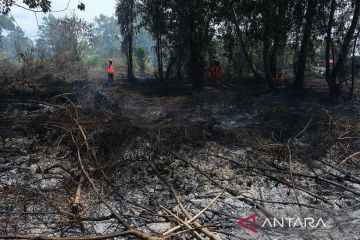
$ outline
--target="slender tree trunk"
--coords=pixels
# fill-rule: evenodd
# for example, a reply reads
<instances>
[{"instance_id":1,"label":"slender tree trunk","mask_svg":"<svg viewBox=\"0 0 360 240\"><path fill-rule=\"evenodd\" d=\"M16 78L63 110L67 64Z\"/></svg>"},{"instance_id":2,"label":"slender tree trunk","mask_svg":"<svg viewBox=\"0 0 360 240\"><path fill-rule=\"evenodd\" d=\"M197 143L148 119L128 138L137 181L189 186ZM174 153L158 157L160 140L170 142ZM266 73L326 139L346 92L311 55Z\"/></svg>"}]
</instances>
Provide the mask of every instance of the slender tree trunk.
<instances>
[{"instance_id":1,"label":"slender tree trunk","mask_svg":"<svg viewBox=\"0 0 360 240\"><path fill-rule=\"evenodd\" d=\"M195 15L194 11L193 2L191 1L190 17L189 21L190 39L190 74L192 82L193 88L197 90L198 90L202 89L204 81L204 65L201 52L200 50L199 41L200 38L199 35L195 20Z\"/></svg>"},{"instance_id":2,"label":"slender tree trunk","mask_svg":"<svg viewBox=\"0 0 360 240\"><path fill-rule=\"evenodd\" d=\"M179 55L178 58L176 62L176 81L180 83L181 84L183 84L182 66L182 59Z\"/></svg>"},{"instance_id":3,"label":"slender tree trunk","mask_svg":"<svg viewBox=\"0 0 360 240\"><path fill-rule=\"evenodd\" d=\"M268 86L271 90L275 90L275 87L272 76L271 69L270 53L272 40L271 39L271 23L272 25L271 18L270 20L272 13L271 15L270 5L268 0L266 0L264 4L263 21L263 26L264 30L263 34L263 61L265 77L265 80Z\"/></svg>"},{"instance_id":4,"label":"slender tree trunk","mask_svg":"<svg viewBox=\"0 0 360 240\"><path fill-rule=\"evenodd\" d=\"M353 49L352 56L352 69L351 86L349 96L350 100L352 98L355 86L355 74L356 76L355 69L355 59L356 49L357 41L359 37L360 32L360 28L357 32L356 36L355 36Z\"/></svg>"},{"instance_id":5,"label":"slender tree trunk","mask_svg":"<svg viewBox=\"0 0 360 240\"><path fill-rule=\"evenodd\" d=\"M162 44L162 32L160 31L163 31L161 23L162 7L162 1L158 2L157 1L156 16L156 27L157 25L156 34L156 54L157 56L158 70L160 82L164 80L163 67L163 63Z\"/></svg>"},{"instance_id":6,"label":"slender tree trunk","mask_svg":"<svg viewBox=\"0 0 360 240\"><path fill-rule=\"evenodd\" d=\"M336 82L336 79L339 72L343 67L349 52L351 40L352 40L358 23L360 12L360 1L355 1L355 7L351 24L347 32L345 37L341 48L337 59L337 62L332 72L327 79L328 84L330 91L331 94L336 97L340 94L339 90L339 86Z\"/></svg>"},{"instance_id":7,"label":"slender tree trunk","mask_svg":"<svg viewBox=\"0 0 360 240\"><path fill-rule=\"evenodd\" d=\"M297 90L302 91L304 90L304 78L306 66L308 52L311 41L311 36L313 23L313 19L315 15L316 11L316 0L308 0L307 9L305 20L305 25L303 35L300 52L299 53L298 64L294 83L293 84L293 88Z\"/></svg>"},{"instance_id":8,"label":"slender tree trunk","mask_svg":"<svg viewBox=\"0 0 360 240\"><path fill-rule=\"evenodd\" d=\"M242 76L242 69L243 71L242 64L243 66L242 59L242 55L238 52L236 50L236 52L233 59L232 63L232 67L234 74L234 76L238 76L239 78L240 80Z\"/></svg>"},{"instance_id":9,"label":"slender tree trunk","mask_svg":"<svg viewBox=\"0 0 360 240\"><path fill-rule=\"evenodd\" d=\"M174 65L176 63L177 57L176 58L175 54L172 53L170 56L170 60L166 70L166 82L169 82L170 80L171 73Z\"/></svg>"},{"instance_id":10,"label":"slender tree trunk","mask_svg":"<svg viewBox=\"0 0 360 240\"><path fill-rule=\"evenodd\" d=\"M265 78L266 82L268 86L271 90L275 89L275 86L272 77L272 75L270 63L270 56L271 40L269 35L267 35L264 40L263 43L263 59Z\"/></svg>"},{"instance_id":11,"label":"slender tree trunk","mask_svg":"<svg viewBox=\"0 0 360 240\"><path fill-rule=\"evenodd\" d=\"M336 82L336 78L333 79L330 74L330 52L332 48L332 29L334 21L334 15L336 8L336 0L332 0L331 2L329 19L327 27L326 46L326 52L325 50L326 58L326 74L325 72L326 80L327 82L331 93L333 93L337 92L336 87L337 89ZM334 61L334 55L332 50L332 57Z\"/></svg>"},{"instance_id":12,"label":"slender tree trunk","mask_svg":"<svg viewBox=\"0 0 360 240\"><path fill-rule=\"evenodd\" d=\"M197 41L196 36L193 36L190 43L190 74L192 82L193 88L197 90L201 89L203 86L203 77L204 79L203 72L203 64L199 50L199 48L197 45Z\"/></svg>"},{"instance_id":13,"label":"slender tree trunk","mask_svg":"<svg viewBox=\"0 0 360 240\"><path fill-rule=\"evenodd\" d=\"M258 82L262 82L262 80L261 76L258 72L247 49L245 41L244 41L242 32L240 28L240 23L234 7L232 5L232 19L235 25L235 27L238 37L240 45L240 47L243 53L248 66L250 66L249 67L255 78Z\"/></svg>"},{"instance_id":14,"label":"slender tree trunk","mask_svg":"<svg viewBox=\"0 0 360 240\"><path fill-rule=\"evenodd\" d=\"M331 38L331 57L333 61L332 67L332 71L334 70L334 66L336 62L335 55L336 57L335 50L335 46L334 48L335 44L334 42Z\"/></svg>"},{"instance_id":15,"label":"slender tree trunk","mask_svg":"<svg viewBox=\"0 0 360 240\"><path fill-rule=\"evenodd\" d=\"M128 81L133 81L134 77L133 72L133 48L134 30L134 0L130 0L129 10L128 23L127 22L129 31L126 36L127 38L127 75Z\"/></svg>"},{"instance_id":16,"label":"slender tree trunk","mask_svg":"<svg viewBox=\"0 0 360 240\"><path fill-rule=\"evenodd\" d=\"M162 47L162 39L161 34L158 34L157 39L156 50L157 48L156 52L158 64L158 70L160 82L164 80L163 73L163 64Z\"/></svg>"},{"instance_id":17,"label":"slender tree trunk","mask_svg":"<svg viewBox=\"0 0 360 240\"><path fill-rule=\"evenodd\" d=\"M280 69L283 69L284 65L284 59L286 44L285 42L283 43L278 44L275 46L276 60L275 58L276 64L274 69L276 74Z\"/></svg>"},{"instance_id":18,"label":"slender tree trunk","mask_svg":"<svg viewBox=\"0 0 360 240\"><path fill-rule=\"evenodd\" d=\"M127 75L129 81L132 81L134 79L133 72L133 39L132 35L130 35L128 41L128 51L127 56L128 54L128 61L127 59L128 65L127 69L128 73L128 77Z\"/></svg>"},{"instance_id":19,"label":"slender tree trunk","mask_svg":"<svg viewBox=\"0 0 360 240\"><path fill-rule=\"evenodd\" d=\"M287 40L287 36L289 28L289 24L287 24L288 19L287 16L287 12L289 12L289 9L292 9L292 3L287 0L280 0L277 5L278 5L276 16L274 36L274 42L271 53L270 57L271 71L274 78L279 70L283 68L283 62L285 49Z\"/></svg>"},{"instance_id":20,"label":"slender tree trunk","mask_svg":"<svg viewBox=\"0 0 360 240\"><path fill-rule=\"evenodd\" d=\"M332 39L332 29L334 21L334 15L336 8L336 0L332 0L331 3L330 9L330 13L327 27L326 46L326 78L327 80L330 74L330 53L332 42L331 37Z\"/></svg>"},{"instance_id":21,"label":"slender tree trunk","mask_svg":"<svg viewBox=\"0 0 360 240\"><path fill-rule=\"evenodd\" d=\"M272 77L275 77L277 72L277 64L278 52L278 48L275 42L274 45L271 49L270 54L270 70Z\"/></svg>"}]
</instances>

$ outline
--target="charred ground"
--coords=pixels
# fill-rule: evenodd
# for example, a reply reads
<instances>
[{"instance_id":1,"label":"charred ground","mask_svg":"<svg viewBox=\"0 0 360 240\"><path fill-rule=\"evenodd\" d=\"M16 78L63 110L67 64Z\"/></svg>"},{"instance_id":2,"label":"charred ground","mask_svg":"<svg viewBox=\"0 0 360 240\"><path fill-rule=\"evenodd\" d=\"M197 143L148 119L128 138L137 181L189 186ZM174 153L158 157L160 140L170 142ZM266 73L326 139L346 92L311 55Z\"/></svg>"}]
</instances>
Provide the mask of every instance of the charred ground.
<instances>
[{"instance_id":1,"label":"charred ground","mask_svg":"<svg viewBox=\"0 0 360 240\"><path fill-rule=\"evenodd\" d=\"M1 93L1 142L0 146L1 174L1 239L70 239L139 238L190 239L195 238L230 239L339 239L355 239L359 234L359 152L359 100L333 102L316 92L299 98L291 98L285 89L276 93L261 93L257 90L228 84L224 89L206 88L203 92L193 93L183 90L166 97L166 87L146 82L131 84L124 82L111 85L97 84L93 82L76 82L78 83L43 86L36 91L27 89L8 90ZM309 229L299 227L292 229L260 227L266 217L315 217L325 219L328 228ZM259 214L258 233L254 234L237 225L237 221L255 213ZM184 226L183 221L197 215L196 220ZM163 234L176 226L181 226L170 232Z\"/></svg>"}]
</instances>

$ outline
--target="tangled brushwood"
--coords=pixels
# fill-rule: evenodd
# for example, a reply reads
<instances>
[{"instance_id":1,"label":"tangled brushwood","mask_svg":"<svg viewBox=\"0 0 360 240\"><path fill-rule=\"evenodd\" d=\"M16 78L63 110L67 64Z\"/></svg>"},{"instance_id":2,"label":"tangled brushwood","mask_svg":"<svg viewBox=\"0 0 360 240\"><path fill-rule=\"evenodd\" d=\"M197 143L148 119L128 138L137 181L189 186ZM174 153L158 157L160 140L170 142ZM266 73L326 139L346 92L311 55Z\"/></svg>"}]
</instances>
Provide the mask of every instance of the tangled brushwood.
<instances>
[{"instance_id":1,"label":"tangled brushwood","mask_svg":"<svg viewBox=\"0 0 360 240\"><path fill-rule=\"evenodd\" d=\"M355 111L353 105L345 105L338 108L303 102L296 109L287 104L274 104L265 96L255 99L248 96L246 102L238 99L238 94L228 91L211 90L200 96L161 97L145 95L125 84L109 87L88 83L73 83L62 87L67 90L52 96L36 94L37 98L1 92L0 197L0 239L54 239L58 240L119 239L249 239L256 237L291 237L295 239L332 238L352 239L359 234L360 193L359 164L359 122L348 114L344 118L343 111ZM266 219L281 219L286 217L321 218L327 226L314 229L302 228L273 228L263 224ZM239 226L236 222L256 213L260 220L253 226L257 231L256 235Z\"/></svg>"}]
</instances>

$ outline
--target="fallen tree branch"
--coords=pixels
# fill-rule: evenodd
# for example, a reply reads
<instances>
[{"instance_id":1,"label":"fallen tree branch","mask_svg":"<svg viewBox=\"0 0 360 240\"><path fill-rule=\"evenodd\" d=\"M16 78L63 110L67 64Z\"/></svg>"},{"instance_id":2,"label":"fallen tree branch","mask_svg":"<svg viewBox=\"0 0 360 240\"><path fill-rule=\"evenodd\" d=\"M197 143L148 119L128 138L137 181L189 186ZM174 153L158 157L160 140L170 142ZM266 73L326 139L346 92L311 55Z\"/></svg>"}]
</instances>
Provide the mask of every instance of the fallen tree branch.
<instances>
[{"instance_id":1,"label":"fallen tree branch","mask_svg":"<svg viewBox=\"0 0 360 240\"><path fill-rule=\"evenodd\" d=\"M338 167L343 164L347 161L355 156L359 155L360 154L360 150L359 152L357 152L351 155L346 158L341 162L339 163L337 167Z\"/></svg>"},{"instance_id":2,"label":"fallen tree branch","mask_svg":"<svg viewBox=\"0 0 360 240\"><path fill-rule=\"evenodd\" d=\"M174 154L169 152L169 153L181 161L187 164L192 167L198 172L205 177L210 181L217 186L222 189L224 189L224 186L223 186L216 181L207 174L205 173L191 162L180 157ZM262 206L251 200L247 198L244 198L243 201L248 204L254 206L262 212L264 213L264 215L270 218L276 218L276 216L268 210ZM234 197L241 195L241 193L233 189L231 189L227 188L226 191Z\"/></svg>"},{"instance_id":3,"label":"fallen tree branch","mask_svg":"<svg viewBox=\"0 0 360 240\"><path fill-rule=\"evenodd\" d=\"M159 240L159 238L138 230L133 227L127 223L125 219L116 211L115 211L99 192L93 181L86 170L83 164L80 152L80 149L77 144L73 135L71 135L72 138L76 147L77 147L77 156L80 166L81 169L83 173L91 185L97 196L105 206L109 209L112 214L125 229L128 233L128 235L132 235L138 237L142 239L153 240Z\"/></svg>"},{"instance_id":4,"label":"fallen tree branch","mask_svg":"<svg viewBox=\"0 0 360 240\"><path fill-rule=\"evenodd\" d=\"M17 234L4 235L0 235L0 239L19 239L40 240L100 240L129 235L133 235L133 234L132 230L126 230L128 231L116 232L99 236L94 235L90 236L76 237L56 237L37 235Z\"/></svg>"},{"instance_id":5,"label":"fallen tree branch","mask_svg":"<svg viewBox=\"0 0 360 240\"><path fill-rule=\"evenodd\" d=\"M80 149L78 149L77 154L78 158L82 171L91 185L95 192L95 193L104 205L109 209L112 214L118 221L126 230L128 233L128 235L132 235L143 239L152 240L157 240L160 238L152 236L150 234L142 232L136 229L127 223L125 219L110 206L101 194L100 194L93 181L90 177L83 164L82 161L80 153Z\"/></svg>"},{"instance_id":6,"label":"fallen tree branch","mask_svg":"<svg viewBox=\"0 0 360 240\"><path fill-rule=\"evenodd\" d=\"M160 173L156 167L153 163L149 162L150 167L151 167L158 176L159 178L170 190L181 210L188 219L192 219L193 217L186 209L182 204L176 192L172 186L170 184ZM211 239L216 240L221 240L221 238L208 230L201 225L201 224L196 221L193 224L198 228L200 228L200 231L205 234L205 235Z\"/></svg>"},{"instance_id":7,"label":"fallen tree branch","mask_svg":"<svg viewBox=\"0 0 360 240\"><path fill-rule=\"evenodd\" d=\"M177 216L171 212L171 211L160 205L161 208L168 213L173 217L175 218L181 223L189 229L192 229L191 225L188 222L181 219ZM163 234L164 237L167 238L165 237L170 237L171 233L175 232L173 231L170 232L170 230L164 233ZM205 239L195 231L194 232L194 233L198 239L203 240ZM175 231L181 228L181 225L178 226L174 228L178 228Z\"/></svg>"},{"instance_id":8,"label":"fallen tree branch","mask_svg":"<svg viewBox=\"0 0 360 240\"><path fill-rule=\"evenodd\" d=\"M71 212L76 215L78 215L80 211L81 206L80 205L81 191L82 183L84 180L83 176L81 176L77 189L75 195L73 204L71 206Z\"/></svg>"},{"instance_id":9,"label":"fallen tree branch","mask_svg":"<svg viewBox=\"0 0 360 240\"><path fill-rule=\"evenodd\" d=\"M263 172L260 172L256 170L253 171L261 175L262 175L279 182L285 185L286 185L291 188L297 189L315 198L324 202L325 203L329 203L329 201L321 197L316 194L309 191L300 187L293 185L293 184L270 175Z\"/></svg>"},{"instance_id":10,"label":"fallen tree branch","mask_svg":"<svg viewBox=\"0 0 360 240\"><path fill-rule=\"evenodd\" d=\"M224 193L226 189L227 188L224 188L221 193L214 198L207 206L192 218L186 221L185 220L185 224L189 224L196 220L196 219L211 207ZM173 228L164 233L163 236L164 236L168 235L181 228L181 225L178 226Z\"/></svg>"}]
</instances>

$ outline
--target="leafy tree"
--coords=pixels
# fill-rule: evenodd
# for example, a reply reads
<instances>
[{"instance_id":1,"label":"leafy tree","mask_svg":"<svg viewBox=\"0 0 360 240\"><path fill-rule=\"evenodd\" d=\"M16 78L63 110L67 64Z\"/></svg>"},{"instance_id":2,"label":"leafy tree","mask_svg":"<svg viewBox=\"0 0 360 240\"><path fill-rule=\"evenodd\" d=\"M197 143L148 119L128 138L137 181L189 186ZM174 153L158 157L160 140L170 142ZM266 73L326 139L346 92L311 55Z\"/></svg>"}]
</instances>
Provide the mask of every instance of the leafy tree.
<instances>
[{"instance_id":1,"label":"leafy tree","mask_svg":"<svg viewBox=\"0 0 360 240\"><path fill-rule=\"evenodd\" d=\"M135 47L144 47L148 55L149 60L151 60L154 64L156 60L155 59L156 57L153 50L154 50L154 46L156 45L152 36L145 28L140 26L135 37L134 38L134 43Z\"/></svg>"},{"instance_id":2,"label":"leafy tree","mask_svg":"<svg viewBox=\"0 0 360 240\"><path fill-rule=\"evenodd\" d=\"M0 29L9 30L7 31L15 30L15 25L13 21L13 19L9 18L10 17L4 15L0 15Z\"/></svg>"},{"instance_id":3,"label":"leafy tree","mask_svg":"<svg viewBox=\"0 0 360 240\"><path fill-rule=\"evenodd\" d=\"M29 50L33 47L33 42L27 37L25 35L24 31L20 28L14 24L13 19L10 18L6 16L2 15L1 17L0 15L0 27L6 31L5 35L1 36L0 48L2 55L6 57L7 58L11 58L15 59L15 58L19 57L19 55Z\"/></svg>"},{"instance_id":4,"label":"leafy tree","mask_svg":"<svg viewBox=\"0 0 360 240\"><path fill-rule=\"evenodd\" d=\"M109 58L117 59L119 61L123 56L121 44L122 36L120 33L120 29L118 25L116 17L109 17L101 14L94 19L92 31L91 45L87 48L85 53L86 57L86 62L90 63L92 67L93 66L103 66L104 61ZM144 27L140 27L136 35L133 40L133 44L135 49L138 47L143 47L148 55L148 52L151 58L151 50L154 45L154 41L148 31Z\"/></svg>"},{"instance_id":5,"label":"leafy tree","mask_svg":"<svg viewBox=\"0 0 360 240\"><path fill-rule=\"evenodd\" d=\"M154 43L157 62L157 69L161 80L165 77L163 72L166 68L166 80L175 75L178 80L187 79L192 82L194 89L203 88L204 66L215 58L220 58L233 79L238 79L240 74L244 74L246 69L251 70L249 76L267 84L270 89L274 89L273 78L284 63L292 58L294 77L293 88L302 91L306 85L305 74L309 64L317 58L326 58L326 78L330 91L334 95L339 95L340 86L339 77L345 68L352 46L354 51L360 14L360 0L295 0L291 1L283 0L244 1L222 0L187 0L181 1L141 0L117 0L116 16L120 29L115 28L114 18L100 16L95 21L93 46L85 45L94 56L111 54L119 51L116 41L121 40L122 49L126 56L129 80L133 79L133 54L139 54L135 48L142 46L148 48L146 44ZM49 42L49 47L43 52L55 54L55 48L62 52L73 51L71 55L81 58L82 46L76 43L89 41L71 41L67 49L54 39L51 44L48 37L42 36L37 42L39 47ZM51 2L46 0L27 0L23 2L32 10L51 11ZM4 12L9 11L16 1L4 0L2 6ZM66 39L77 39L69 33L62 33ZM47 32L56 35L56 26ZM329 59L336 60L331 69ZM147 36L148 31L151 35L153 42ZM75 49L79 49L80 53L76 53ZM286 66L291 67L290 61Z\"/></svg>"},{"instance_id":6,"label":"leafy tree","mask_svg":"<svg viewBox=\"0 0 360 240\"><path fill-rule=\"evenodd\" d=\"M39 27L39 38L37 41L37 45L41 51L45 54L49 55L55 58L59 59L64 62L69 61L71 62L80 61L83 53L86 47L90 44L90 40L92 35L91 29L91 25L83 20L78 18L74 15L61 18L57 19L54 16L50 15L44 18L44 24Z\"/></svg>"},{"instance_id":7,"label":"leafy tree","mask_svg":"<svg viewBox=\"0 0 360 240\"><path fill-rule=\"evenodd\" d=\"M10 30L15 30L15 26L13 22L9 17L2 15L0 15L0 40L1 42L2 35L2 31L5 30L9 31Z\"/></svg>"},{"instance_id":8,"label":"leafy tree","mask_svg":"<svg viewBox=\"0 0 360 240\"><path fill-rule=\"evenodd\" d=\"M354 38L355 31L358 25L360 14L360 1L355 1L355 3L350 5L355 8L354 9L351 21L347 30L343 30L345 33L337 58L337 62L331 73L327 64L326 78L330 91L332 95L337 96L340 94L339 90L339 86L337 83L336 79L341 70L343 70L345 62L348 57L348 55L350 48L350 44L353 38L356 43L357 36ZM331 42L331 31L333 23L334 14L333 13L335 6L332 6L327 30L327 40L326 53L327 57L326 61L329 62L329 58L330 54L329 53ZM332 4L336 5L336 0Z\"/></svg>"},{"instance_id":9,"label":"leafy tree","mask_svg":"<svg viewBox=\"0 0 360 240\"><path fill-rule=\"evenodd\" d=\"M123 49L126 53L127 59L127 72L128 76L127 77L130 81L134 78L133 73L133 50L135 31L136 16L135 9L135 0L118 0L117 3L116 12L118 20L118 23L120 27L120 31L123 38L122 41L122 45Z\"/></svg>"},{"instance_id":10,"label":"leafy tree","mask_svg":"<svg viewBox=\"0 0 360 240\"><path fill-rule=\"evenodd\" d=\"M23 0L24 5L25 4L29 7L28 10L33 11L41 11L45 13L50 12L51 10L51 3L53 3L49 0ZM26 8L19 5L18 5L16 0L1 0L0 5L0 9L2 14L6 14L10 12L13 5L20 6L23 8ZM84 11L85 9L85 4L79 1L78 8L79 10Z\"/></svg>"},{"instance_id":11,"label":"leafy tree","mask_svg":"<svg viewBox=\"0 0 360 240\"><path fill-rule=\"evenodd\" d=\"M93 34L91 52L96 55L103 59L107 57L115 58L113 57L119 57L121 51L119 41L121 37L119 28L116 21L115 17L108 17L102 14L94 19Z\"/></svg>"},{"instance_id":12,"label":"leafy tree","mask_svg":"<svg viewBox=\"0 0 360 240\"><path fill-rule=\"evenodd\" d=\"M303 35L301 43L301 48L299 53L297 69L295 79L295 81L293 85L295 89L302 91L304 88L304 76L306 65L306 61L309 49L309 47L311 43L311 37L314 20L315 14L316 14L317 2L316 0L308 0L307 3L307 9L305 17L305 24L303 32Z\"/></svg>"},{"instance_id":13,"label":"leafy tree","mask_svg":"<svg viewBox=\"0 0 360 240\"><path fill-rule=\"evenodd\" d=\"M51 1L47 0L22 0L24 1L22 2L28 6L30 10L33 9L39 9L44 12L49 12L51 8ZM0 5L2 14L6 14L10 12L11 8L13 5L17 5L16 1L12 0L2 0Z\"/></svg>"},{"instance_id":14,"label":"leafy tree","mask_svg":"<svg viewBox=\"0 0 360 240\"><path fill-rule=\"evenodd\" d=\"M143 23L155 38L156 44L156 49L158 61L158 69L161 75L163 60L163 56L164 52L170 52L170 58L168 71L175 61L177 62L177 75L180 76L184 68L186 74L191 80L194 88L198 89L202 88L204 75L203 75L207 49L209 47L215 32L215 22L216 12L219 5L219 1L191 0L184 1L140 1L140 7L143 11Z\"/></svg>"},{"instance_id":15,"label":"leafy tree","mask_svg":"<svg viewBox=\"0 0 360 240\"><path fill-rule=\"evenodd\" d=\"M135 55L138 61L139 65L139 69L141 73L144 73L145 71L145 67L147 58L146 54L147 56L146 49L142 46L138 47L136 47L135 50Z\"/></svg>"},{"instance_id":16,"label":"leafy tree","mask_svg":"<svg viewBox=\"0 0 360 240\"><path fill-rule=\"evenodd\" d=\"M157 0L153 1L150 0L146 0L141 3L140 7L143 13L143 20L142 20L144 24L151 33L156 42L155 47L155 51L157 59L157 68L161 82L164 78L163 70L164 44L166 44L164 37L166 33L167 28L166 24L166 19L168 17L164 13L166 9L170 6L168 1Z\"/></svg>"}]
</instances>

